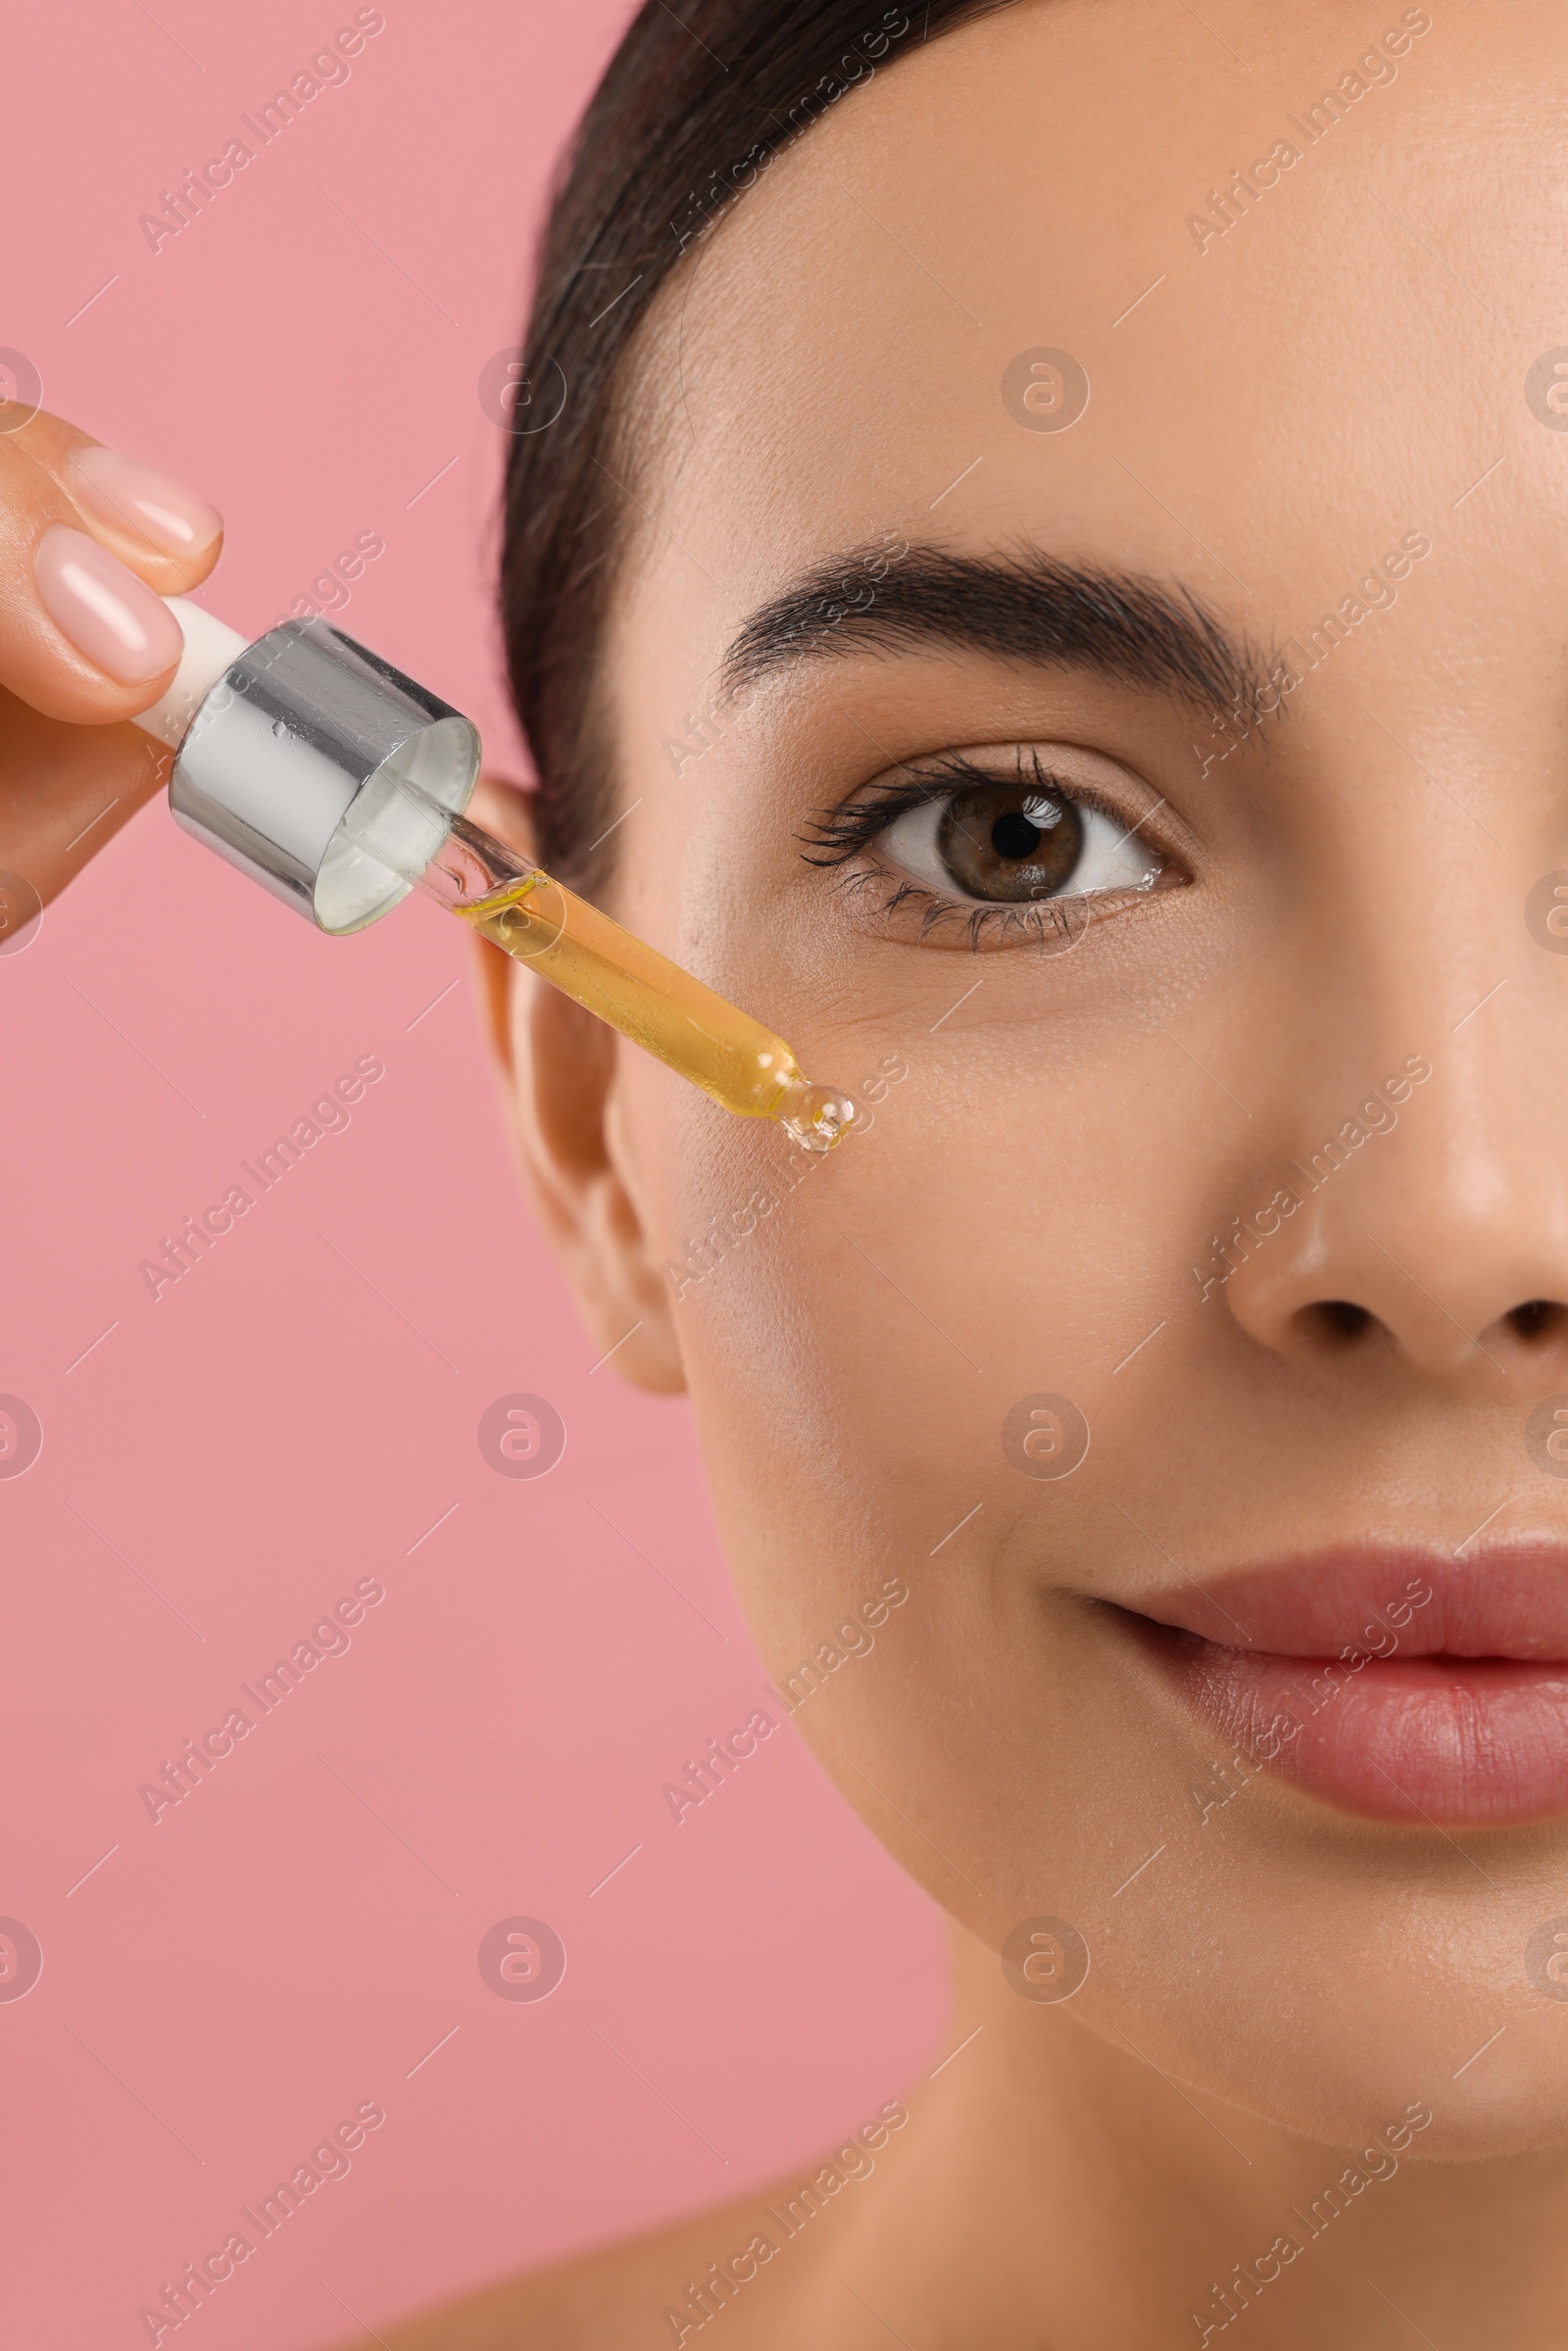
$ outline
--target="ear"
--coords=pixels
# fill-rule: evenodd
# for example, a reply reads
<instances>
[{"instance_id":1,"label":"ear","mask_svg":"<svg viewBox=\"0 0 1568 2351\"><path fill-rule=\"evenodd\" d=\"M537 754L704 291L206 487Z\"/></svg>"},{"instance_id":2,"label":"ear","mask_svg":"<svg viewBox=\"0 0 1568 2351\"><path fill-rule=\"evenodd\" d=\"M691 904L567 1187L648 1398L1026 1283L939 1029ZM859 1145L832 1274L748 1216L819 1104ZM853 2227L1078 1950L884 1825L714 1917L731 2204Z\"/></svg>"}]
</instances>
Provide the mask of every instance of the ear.
<instances>
[{"instance_id":1,"label":"ear","mask_svg":"<svg viewBox=\"0 0 1568 2351\"><path fill-rule=\"evenodd\" d=\"M612 1029L486 940L475 940L480 1000L515 1162L530 1202L572 1290L595 1347L631 1383L660 1394L679 1393L685 1382L668 1287L639 1211L630 1158L612 1091L618 1053L630 1050ZM468 812L472 819L523 856L535 856L528 795L500 779L481 777Z\"/></svg>"}]
</instances>

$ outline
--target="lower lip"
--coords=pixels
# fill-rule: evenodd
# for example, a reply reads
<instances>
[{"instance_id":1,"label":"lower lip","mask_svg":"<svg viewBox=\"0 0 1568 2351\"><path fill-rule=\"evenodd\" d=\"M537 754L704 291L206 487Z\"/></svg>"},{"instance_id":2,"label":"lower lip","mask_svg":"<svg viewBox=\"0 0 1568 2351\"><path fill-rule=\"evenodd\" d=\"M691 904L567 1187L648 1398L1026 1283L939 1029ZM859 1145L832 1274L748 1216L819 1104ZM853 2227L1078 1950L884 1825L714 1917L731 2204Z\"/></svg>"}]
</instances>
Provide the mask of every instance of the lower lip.
<instances>
[{"instance_id":1,"label":"lower lip","mask_svg":"<svg viewBox=\"0 0 1568 2351\"><path fill-rule=\"evenodd\" d=\"M1568 1662L1435 1656L1366 1660L1357 1670L1343 1662L1229 1648L1160 1625L1151 1625L1155 1652L1189 1702L1233 1748L1322 1799L1363 1816L1386 1821L1466 1827L1510 1826L1568 1812Z\"/></svg>"}]
</instances>

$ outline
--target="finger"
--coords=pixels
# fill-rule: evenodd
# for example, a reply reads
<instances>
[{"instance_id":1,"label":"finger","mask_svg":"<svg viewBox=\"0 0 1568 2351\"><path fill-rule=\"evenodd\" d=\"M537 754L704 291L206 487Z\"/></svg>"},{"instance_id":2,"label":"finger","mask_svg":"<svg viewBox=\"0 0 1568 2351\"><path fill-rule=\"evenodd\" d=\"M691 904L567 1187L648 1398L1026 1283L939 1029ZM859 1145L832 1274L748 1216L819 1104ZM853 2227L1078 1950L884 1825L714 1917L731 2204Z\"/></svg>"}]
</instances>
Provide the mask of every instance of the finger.
<instances>
[{"instance_id":1,"label":"finger","mask_svg":"<svg viewBox=\"0 0 1568 2351\"><path fill-rule=\"evenodd\" d=\"M17 432L0 437L0 682L44 716L86 724L112 723L148 708L168 688L182 653L181 632L162 598L204 575L221 536L197 516L185 526L197 543L194 555L157 551L147 533L156 529L172 538L182 497L189 514L199 504L172 485L161 493L127 461L102 451L58 419L39 416ZM112 525L100 517L111 505L120 518ZM74 484L69 496L59 476Z\"/></svg>"},{"instance_id":2,"label":"finger","mask_svg":"<svg viewBox=\"0 0 1568 2351\"><path fill-rule=\"evenodd\" d=\"M102 445L67 421L39 410L13 437L75 506L79 522L161 596L187 595L210 574L222 549L223 522L217 509L186 486L138 458Z\"/></svg>"},{"instance_id":3,"label":"finger","mask_svg":"<svg viewBox=\"0 0 1568 2351\"><path fill-rule=\"evenodd\" d=\"M168 780L173 755L129 723L88 729L46 718L0 688L0 945L7 902L28 906L47 905Z\"/></svg>"}]
</instances>

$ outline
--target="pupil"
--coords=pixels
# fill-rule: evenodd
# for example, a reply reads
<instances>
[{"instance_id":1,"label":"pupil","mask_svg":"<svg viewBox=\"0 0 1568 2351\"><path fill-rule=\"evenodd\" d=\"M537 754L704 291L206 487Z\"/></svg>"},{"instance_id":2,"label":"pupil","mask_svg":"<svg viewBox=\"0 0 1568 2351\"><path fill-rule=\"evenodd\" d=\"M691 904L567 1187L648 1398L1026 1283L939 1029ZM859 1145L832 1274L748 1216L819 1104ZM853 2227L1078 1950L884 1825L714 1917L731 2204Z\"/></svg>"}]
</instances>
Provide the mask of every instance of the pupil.
<instances>
[{"instance_id":1,"label":"pupil","mask_svg":"<svg viewBox=\"0 0 1568 2351\"><path fill-rule=\"evenodd\" d=\"M999 856L1008 860L1023 861L1033 857L1041 838L1041 829L1020 811L1013 810L997 817L992 828L992 846Z\"/></svg>"}]
</instances>

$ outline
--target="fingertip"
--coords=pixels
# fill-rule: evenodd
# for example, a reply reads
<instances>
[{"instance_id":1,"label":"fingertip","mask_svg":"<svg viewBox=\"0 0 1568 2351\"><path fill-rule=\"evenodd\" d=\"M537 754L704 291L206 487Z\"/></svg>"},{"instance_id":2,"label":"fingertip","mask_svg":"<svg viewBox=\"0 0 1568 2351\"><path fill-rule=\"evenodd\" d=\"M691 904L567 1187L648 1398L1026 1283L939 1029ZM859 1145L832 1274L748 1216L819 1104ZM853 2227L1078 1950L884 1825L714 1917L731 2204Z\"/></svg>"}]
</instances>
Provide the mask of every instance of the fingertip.
<instances>
[{"instance_id":1,"label":"fingertip","mask_svg":"<svg viewBox=\"0 0 1568 2351\"><path fill-rule=\"evenodd\" d=\"M44 531L33 554L33 584L43 611L70 649L118 686L149 689L144 709L166 690L183 655L183 638L177 621L166 603L99 541L65 524L55 523Z\"/></svg>"},{"instance_id":2,"label":"fingertip","mask_svg":"<svg viewBox=\"0 0 1568 2351\"><path fill-rule=\"evenodd\" d=\"M195 577L205 577L216 562L223 534L223 518L218 510L191 488L136 457L99 444L80 443L69 453L63 469L71 495L95 523L144 541L158 556L191 569Z\"/></svg>"}]
</instances>

